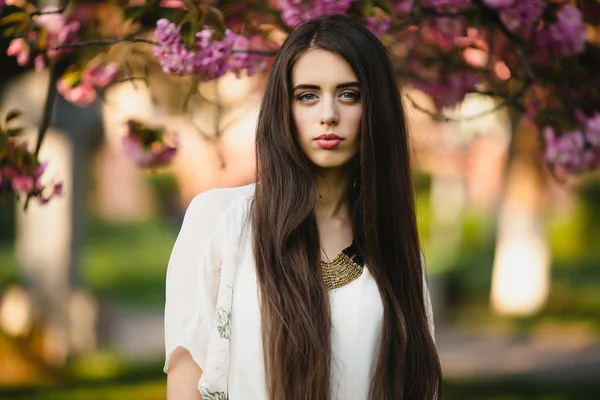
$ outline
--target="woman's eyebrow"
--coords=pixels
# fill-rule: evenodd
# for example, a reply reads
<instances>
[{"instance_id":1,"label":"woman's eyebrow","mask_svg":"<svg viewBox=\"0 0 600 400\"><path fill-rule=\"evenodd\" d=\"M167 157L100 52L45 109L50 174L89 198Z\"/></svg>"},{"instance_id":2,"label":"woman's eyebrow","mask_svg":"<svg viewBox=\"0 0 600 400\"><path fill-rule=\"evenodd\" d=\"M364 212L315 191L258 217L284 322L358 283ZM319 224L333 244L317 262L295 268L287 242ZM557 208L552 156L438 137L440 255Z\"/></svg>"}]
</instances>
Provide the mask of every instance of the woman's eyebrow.
<instances>
[{"instance_id":1,"label":"woman's eyebrow","mask_svg":"<svg viewBox=\"0 0 600 400\"><path fill-rule=\"evenodd\" d=\"M320 86L312 84L297 84L293 89L294 91L299 89L303 89L320 90ZM359 82L354 81L352 82L347 82L336 85L336 89L341 89L351 87L359 87Z\"/></svg>"}]
</instances>

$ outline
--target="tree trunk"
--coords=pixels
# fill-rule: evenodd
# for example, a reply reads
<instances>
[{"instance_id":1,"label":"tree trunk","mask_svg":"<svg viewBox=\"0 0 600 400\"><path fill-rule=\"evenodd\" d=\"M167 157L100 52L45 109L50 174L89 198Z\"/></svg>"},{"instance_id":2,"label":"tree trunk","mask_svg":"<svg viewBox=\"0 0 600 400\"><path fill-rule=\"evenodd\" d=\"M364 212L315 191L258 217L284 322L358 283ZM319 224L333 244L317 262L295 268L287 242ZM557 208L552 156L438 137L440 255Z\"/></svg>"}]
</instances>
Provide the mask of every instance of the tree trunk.
<instances>
[{"instance_id":1,"label":"tree trunk","mask_svg":"<svg viewBox=\"0 0 600 400\"><path fill-rule=\"evenodd\" d=\"M522 116L513 112L511 119L513 130L513 140L507 167L504 192L499 209L495 255L493 269L491 293L490 298L492 309L499 314L524 316L536 313L544 306L548 296L550 279L550 251L546 235L545 222L545 176L539 135L533 126L527 123L519 123Z\"/></svg>"}]
</instances>

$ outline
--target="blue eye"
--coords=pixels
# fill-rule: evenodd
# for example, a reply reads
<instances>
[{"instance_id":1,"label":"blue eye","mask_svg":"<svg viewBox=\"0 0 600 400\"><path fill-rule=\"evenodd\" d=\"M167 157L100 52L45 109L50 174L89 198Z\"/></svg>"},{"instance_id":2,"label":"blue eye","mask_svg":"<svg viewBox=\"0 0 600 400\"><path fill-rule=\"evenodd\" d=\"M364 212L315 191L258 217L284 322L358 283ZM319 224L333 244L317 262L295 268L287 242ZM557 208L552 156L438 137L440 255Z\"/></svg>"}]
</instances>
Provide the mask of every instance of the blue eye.
<instances>
[{"instance_id":1,"label":"blue eye","mask_svg":"<svg viewBox=\"0 0 600 400\"><path fill-rule=\"evenodd\" d=\"M360 99L360 94L356 92L345 92L340 95L346 100L351 100L355 101Z\"/></svg>"},{"instance_id":2,"label":"blue eye","mask_svg":"<svg viewBox=\"0 0 600 400\"><path fill-rule=\"evenodd\" d=\"M297 97L298 100L303 101L311 101L316 99L316 95L313 93L306 93Z\"/></svg>"}]
</instances>

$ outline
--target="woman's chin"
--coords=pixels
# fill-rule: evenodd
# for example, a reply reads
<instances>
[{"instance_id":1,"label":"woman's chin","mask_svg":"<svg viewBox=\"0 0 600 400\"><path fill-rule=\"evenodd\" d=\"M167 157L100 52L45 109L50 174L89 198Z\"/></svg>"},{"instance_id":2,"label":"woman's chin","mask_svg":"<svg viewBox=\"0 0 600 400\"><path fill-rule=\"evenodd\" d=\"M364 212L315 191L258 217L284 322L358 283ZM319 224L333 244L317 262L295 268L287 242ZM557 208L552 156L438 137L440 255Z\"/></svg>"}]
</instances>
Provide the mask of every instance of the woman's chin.
<instances>
[{"instance_id":1,"label":"woman's chin","mask_svg":"<svg viewBox=\"0 0 600 400\"><path fill-rule=\"evenodd\" d=\"M345 167L349 164L351 159L347 159L342 157L319 157L317 158L312 158L311 160L314 165L319 169L326 170L333 170L340 169Z\"/></svg>"}]
</instances>

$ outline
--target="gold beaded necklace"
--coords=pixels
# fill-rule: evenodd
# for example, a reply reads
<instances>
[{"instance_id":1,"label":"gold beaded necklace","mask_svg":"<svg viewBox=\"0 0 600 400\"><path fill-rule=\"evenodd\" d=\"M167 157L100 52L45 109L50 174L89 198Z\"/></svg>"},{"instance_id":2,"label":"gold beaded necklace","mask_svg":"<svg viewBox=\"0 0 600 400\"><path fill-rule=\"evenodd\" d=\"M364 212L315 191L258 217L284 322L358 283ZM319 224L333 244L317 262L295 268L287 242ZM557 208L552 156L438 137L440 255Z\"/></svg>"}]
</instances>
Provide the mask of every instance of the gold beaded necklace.
<instances>
[{"instance_id":1,"label":"gold beaded necklace","mask_svg":"<svg viewBox=\"0 0 600 400\"><path fill-rule=\"evenodd\" d=\"M345 249L332 260L328 262L321 260L320 263L323 279L328 290L331 290L343 287L356 279L362 274L364 267L362 257L358 254L354 240L351 245Z\"/></svg>"}]
</instances>

